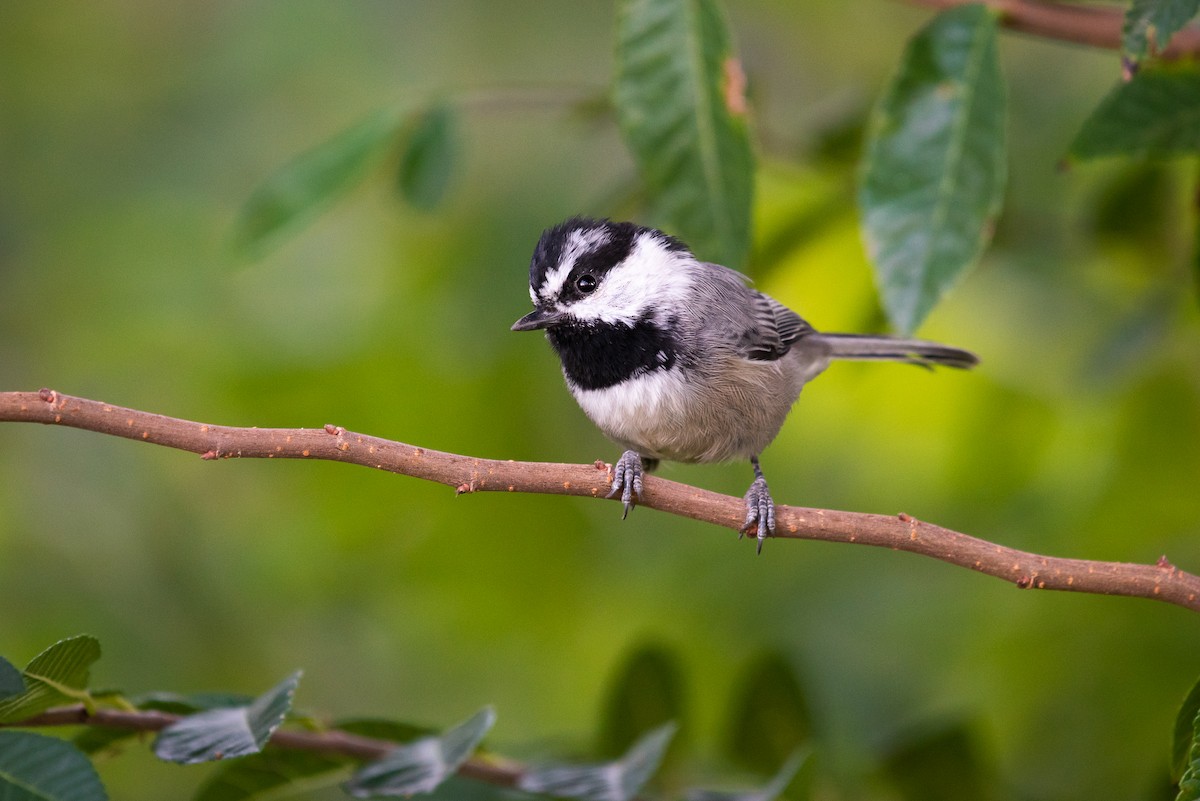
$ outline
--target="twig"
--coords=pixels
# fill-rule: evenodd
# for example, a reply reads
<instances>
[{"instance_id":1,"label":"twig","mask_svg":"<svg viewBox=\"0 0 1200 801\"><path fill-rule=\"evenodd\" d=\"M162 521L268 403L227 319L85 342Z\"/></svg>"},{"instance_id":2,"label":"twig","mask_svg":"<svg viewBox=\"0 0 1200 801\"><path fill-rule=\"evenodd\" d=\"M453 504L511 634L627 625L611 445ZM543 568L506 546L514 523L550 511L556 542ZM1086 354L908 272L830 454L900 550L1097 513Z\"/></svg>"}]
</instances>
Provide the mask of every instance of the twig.
<instances>
[{"instance_id":1,"label":"twig","mask_svg":"<svg viewBox=\"0 0 1200 801\"><path fill-rule=\"evenodd\" d=\"M605 497L609 489L608 464L578 465L491 460L441 452L361 434L331 424L319 429L282 429L227 427L189 421L72 397L47 389L36 392L0 392L0 422L30 422L68 426L189 451L208 459L251 458L323 459L356 464L445 484L460 493L498 491ZM1019 588L1046 589L1148 598L1200 611L1200 577L1178 569L1162 557L1153 565L1050 557L1006 547L903 515L892 516L778 505L776 537L863 544L920 554L1006 580ZM745 514L742 500L649 475L645 482L642 506L737 530Z\"/></svg>"},{"instance_id":2,"label":"twig","mask_svg":"<svg viewBox=\"0 0 1200 801\"><path fill-rule=\"evenodd\" d=\"M81 725L120 729L136 732L156 732L180 720L184 716L155 710L131 710L100 708L90 712L81 704L53 708L22 721L0 724L0 728L27 728ZM379 759L398 746L396 742L357 734L338 729L315 731L283 728L276 731L270 738L270 744L275 747L344 756L363 761ZM513 763L476 756L467 760L456 772L462 776L506 787L515 787L525 769Z\"/></svg>"},{"instance_id":3,"label":"twig","mask_svg":"<svg viewBox=\"0 0 1200 801\"><path fill-rule=\"evenodd\" d=\"M1041 37L1102 48L1119 50L1122 46L1122 30L1124 22L1124 10L1121 6L1052 2L1045 0L983 0L987 6L1000 14L1001 24L1013 30ZM1160 57L1168 60L1200 55L1200 28L1189 26L1178 32L1169 43L1158 43ZM905 0L910 4L937 9L944 9L979 0Z\"/></svg>"}]
</instances>

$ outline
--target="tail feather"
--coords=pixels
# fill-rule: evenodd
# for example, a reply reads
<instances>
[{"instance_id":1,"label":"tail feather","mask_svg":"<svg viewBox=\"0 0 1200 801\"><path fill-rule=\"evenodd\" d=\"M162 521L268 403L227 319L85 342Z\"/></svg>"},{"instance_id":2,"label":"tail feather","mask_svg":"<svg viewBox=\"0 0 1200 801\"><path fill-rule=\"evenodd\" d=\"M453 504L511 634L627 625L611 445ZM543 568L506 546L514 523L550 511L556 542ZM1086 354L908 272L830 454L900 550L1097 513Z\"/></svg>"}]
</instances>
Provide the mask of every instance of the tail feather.
<instances>
[{"instance_id":1,"label":"tail feather","mask_svg":"<svg viewBox=\"0 0 1200 801\"><path fill-rule=\"evenodd\" d=\"M818 339L828 346L831 357L839 359L876 360L891 360L931 367L937 365L965 369L975 366L979 361L978 357L969 351L933 342L923 340L894 338L880 335L830 334L817 334Z\"/></svg>"}]
</instances>

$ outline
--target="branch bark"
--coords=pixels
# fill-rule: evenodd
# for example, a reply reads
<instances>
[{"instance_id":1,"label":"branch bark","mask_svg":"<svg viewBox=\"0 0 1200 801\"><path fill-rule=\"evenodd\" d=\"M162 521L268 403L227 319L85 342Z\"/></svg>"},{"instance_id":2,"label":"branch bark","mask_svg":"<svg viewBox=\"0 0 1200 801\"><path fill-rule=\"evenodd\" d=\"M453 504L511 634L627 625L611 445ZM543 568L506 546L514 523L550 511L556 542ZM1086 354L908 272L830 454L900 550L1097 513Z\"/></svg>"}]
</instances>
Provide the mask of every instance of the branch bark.
<instances>
[{"instance_id":1,"label":"branch bark","mask_svg":"<svg viewBox=\"0 0 1200 801\"><path fill-rule=\"evenodd\" d=\"M193 452L208 460L239 458L279 458L322 459L355 464L445 484L460 494L485 491L537 493L605 498L610 487L609 466L597 460L592 466L485 459L443 452L347 431L341 427L287 429L220 426L174 418L65 395L45 388L37 392L0 392L0 422L26 422L67 426ZM1047 556L1013 549L904 515L881 515L781 505L776 508L776 537L862 544L919 554L1005 580L1021 589L1045 589L1146 598L1200 611L1200 577L1177 568L1162 557L1154 564L1121 563ZM641 506L737 530L744 517L743 500L647 475Z\"/></svg>"},{"instance_id":2,"label":"branch bark","mask_svg":"<svg viewBox=\"0 0 1200 801\"><path fill-rule=\"evenodd\" d=\"M135 732L157 732L180 720L184 716L155 710L131 710L99 708L90 713L82 703L50 709L23 721L0 724L0 728L31 728L81 725L119 729ZM399 744L393 741L364 736L338 729L318 731L282 728L273 733L269 742L271 746L292 750L300 750L347 757L365 762L380 759ZM474 756L470 758L456 771L458 775L505 787L515 787L524 772L524 768L511 762Z\"/></svg>"},{"instance_id":3,"label":"branch bark","mask_svg":"<svg viewBox=\"0 0 1200 801\"><path fill-rule=\"evenodd\" d=\"M985 4L999 14L1001 24L1013 30L1040 37L1107 49L1121 50L1124 10L1121 6L1052 2L1045 0L984 0ZM1165 59L1177 59L1200 54L1200 28L1189 26L1178 32L1169 43L1159 43L1159 55ZM909 4L940 10L979 0L906 0Z\"/></svg>"}]
</instances>

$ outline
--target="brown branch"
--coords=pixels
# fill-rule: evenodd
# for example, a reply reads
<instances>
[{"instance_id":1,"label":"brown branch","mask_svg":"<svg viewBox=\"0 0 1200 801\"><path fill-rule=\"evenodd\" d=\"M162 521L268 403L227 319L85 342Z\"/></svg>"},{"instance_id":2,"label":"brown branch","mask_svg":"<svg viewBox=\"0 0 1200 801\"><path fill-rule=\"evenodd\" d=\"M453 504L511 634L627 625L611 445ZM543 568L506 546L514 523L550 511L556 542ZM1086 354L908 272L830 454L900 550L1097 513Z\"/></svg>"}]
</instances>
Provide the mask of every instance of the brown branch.
<instances>
[{"instance_id":1,"label":"brown branch","mask_svg":"<svg viewBox=\"0 0 1200 801\"><path fill-rule=\"evenodd\" d=\"M1045 38L1102 48L1119 50L1122 46L1122 30L1124 22L1124 10L1121 6L1052 2L1045 0L984 0L985 4L999 14L1001 24L1013 30ZM1200 28L1189 26L1178 32L1164 48L1160 47L1160 56L1166 59L1177 59L1200 54ZM906 0L909 4L942 10L979 0Z\"/></svg>"},{"instance_id":2,"label":"brown branch","mask_svg":"<svg viewBox=\"0 0 1200 801\"><path fill-rule=\"evenodd\" d=\"M20 722L0 723L0 728L27 728L81 725L120 729L136 732L158 732L185 716L154 710L131 710L100 708L90 712L81 704L53 708ZM269 742L274 747L343 756L363 761L379 759L398 746L398 742L360 735L338 729L317 730L285 729L274 731ZM458 775L506 787L515 787L525 768L510 762L475 756L468 759L457 771Z\"/></svg>"},{"instance_id":3,"label":"brown branch","mask_svg":"<svg viewBox=\"0 0 1200 801\"><path fill-rule=\"evenodd\" d=\"M69 396L46 389L36 392L0 392L0 422L32 422L73 427L190 451L206 459L253 458L323 459L357 464L445 484L459 492L500 491L605 497L609 489L608 464L576 465L482 459L436 451L356 433L328 424L322 429L273 429L218 426L178 419ZM776 537L863 544L920 554L1005 580L1020 588L1048 589L1153 599L1200 611L1200 577L1175 568L1163 557L1154 565L1050 557L1006 547L903 515L891 516L778 505ZM641 506L737 530L744 517L743 500L648 475Z\"/></svg>"}]
</instances>

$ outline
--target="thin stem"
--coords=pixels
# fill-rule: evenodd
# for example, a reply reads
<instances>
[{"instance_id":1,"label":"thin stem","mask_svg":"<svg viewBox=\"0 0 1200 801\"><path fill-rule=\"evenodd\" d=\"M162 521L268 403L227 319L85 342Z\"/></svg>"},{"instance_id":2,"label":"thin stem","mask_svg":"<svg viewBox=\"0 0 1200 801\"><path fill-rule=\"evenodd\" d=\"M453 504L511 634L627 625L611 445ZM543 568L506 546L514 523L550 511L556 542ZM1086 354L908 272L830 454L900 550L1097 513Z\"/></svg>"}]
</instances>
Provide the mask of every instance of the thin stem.
<instances>
[{"instance_id":1,"label":"thin stem","mask_svg":"<svg viewBox=\"0 0 1200 801\"><path fill-rule=\"evenodd\" d=\"M53 708L23 721L0 724L0 728L32 728L80 725L120 729L136 732L156 732L180 720L184 716L155 710L129 710L105 708L90 711L81 704ZM362 761L380 759L399 744L393 741L360 735L338 729L315 731L283 728L271 735L270 744L274 747L343 756ZM457 771L460 775L509 788L516 785L525 769L513 763L476 756L467 760Z\"/></svg>"},{"instance_id":2,"label":"thin stem","mask_svg":"<svg viewBox=\"0 0 1200 801\"><path fill-rule=\"evenodd\" d=\"M240 458L279 458L322 459L356 464L444 484L461 494L484 491L518 492L584 496L605 499L610 489L610 466L602 462L580 465L493 460L447 453L352 432L338 426L300 429L240 428L201 423L115 406L43 389L38 392L0 392L0 422L25 422L67 426L193 452L208 460ZM1017 587L1148 598L1200 611L1200 577L1175 568L1163 556L1153 565L1053 557L1017 550L903 515L883 515L777 505L775 537L861 544L920 554L1008 581ZM744 500L647 475L640 505L739 531L744 519Z\"/></svg>"},{"instance_id":3,"label":"thin stem","mask_svg":"<svg viewBox=\"0 0 1200 801\"><path fill-rule=\"evenodd\" d=\"M1124 10L1121 6L1052 2L1045 0L983 0L987 6L999 14L1001 24L1013 30L1040 37L1108 49L1119 50L1122 46L1122 32L1124 21ZM1193 56L1200 53L1200 28L1189 26L1178 32L1169 43L1159 43L1160 57L1170 60ZM904 0L909 4L941 10L979 0Z\"/></svg>"}]
</instances>

